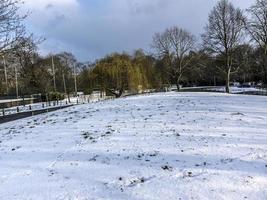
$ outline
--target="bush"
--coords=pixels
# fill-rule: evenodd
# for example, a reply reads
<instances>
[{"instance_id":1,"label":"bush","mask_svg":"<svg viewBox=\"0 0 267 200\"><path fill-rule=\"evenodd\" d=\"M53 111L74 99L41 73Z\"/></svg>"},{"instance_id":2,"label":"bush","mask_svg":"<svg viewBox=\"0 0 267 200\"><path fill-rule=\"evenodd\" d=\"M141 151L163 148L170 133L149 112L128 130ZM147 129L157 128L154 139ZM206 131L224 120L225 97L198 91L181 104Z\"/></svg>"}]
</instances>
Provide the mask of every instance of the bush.
<instances>
[{"instance_id":1,"label":"bush","mask_svg":"<svg viewBox=\"0 0 267 200\"><path fill-rule=\"evenodd\" d=\"M57 92L50 92L48 95L50 96L48 97L50 101L63 100L65 96L64 95L64 94Z\"/></svg>"}]
</instances>

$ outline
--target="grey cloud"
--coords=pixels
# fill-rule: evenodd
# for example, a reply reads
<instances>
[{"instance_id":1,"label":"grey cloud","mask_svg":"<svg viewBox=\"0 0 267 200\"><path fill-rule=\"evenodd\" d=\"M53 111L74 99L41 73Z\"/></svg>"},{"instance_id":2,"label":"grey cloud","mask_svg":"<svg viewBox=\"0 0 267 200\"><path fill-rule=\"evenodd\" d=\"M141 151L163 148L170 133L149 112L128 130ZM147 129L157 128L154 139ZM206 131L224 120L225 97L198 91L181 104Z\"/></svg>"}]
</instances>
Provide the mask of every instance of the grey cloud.
<instances>
[{"instance_id":1,"label":"grey cloud","mask_svg":"<svg viewBox=\"0 0 267 200\"><path fill-rule=\"evenodd\" d=\"M50 9L53 8L53 4L49 3L51 4L47 4L45 7L46 9Z\"/></svg>"},{"instance_id":2,"label":"grey cloud","mask_svg":"<svg viewBox=\"0 0 267 200\"><path fill-rule=\"evenodd\" d=\"M217 0L120 0L109 0L107 4L104 0L101 8L94 9L93 5L88 2L81 5L79 12L75 13L68 12L54 7L48 11L54 16L46 20L42 19L42 24L37 20L33 21L31 25L37 27L40 34L45 34L47 41L41 48L47 48L45 52L50 51L59 50L73 51L78 58L84 61L96 59L114 51L132 51L133 49L142 48L149 50L153 34L164 30L169 27L176 25L187 29L197 36L203 32L203 28L207 21L207 17L209 12ZM236 5L240 5L244 8L249 6L254 0L232 0ZM52 48L54 43L56 48Z\"/></svg>"},{"instance_id":3,"label":"grey cloud","mask_svg":"<svg viewBox=\"0 0 267 200\"><path fill-rule=\"evenodd\" d=\"M61 24L65 23L66 21L67 23L67 19L65 15L63 14L56 14L52 19L47 22L47 29L51 29L51 27L55 27L54 28L60 25Z\"/></svg>"}]
</instances>

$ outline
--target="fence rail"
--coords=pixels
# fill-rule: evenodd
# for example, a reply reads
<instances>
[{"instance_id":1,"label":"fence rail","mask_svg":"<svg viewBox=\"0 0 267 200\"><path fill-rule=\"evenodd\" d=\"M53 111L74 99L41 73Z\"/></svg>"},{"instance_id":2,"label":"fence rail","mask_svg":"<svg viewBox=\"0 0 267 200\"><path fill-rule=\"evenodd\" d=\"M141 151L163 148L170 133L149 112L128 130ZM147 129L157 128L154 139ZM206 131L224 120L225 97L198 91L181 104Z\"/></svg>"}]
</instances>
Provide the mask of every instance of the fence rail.
<instances>
[{"instance_id":1,"label":"fence rail","mask_svg":"<svg viewBox=\"0 0 267 200\"><path fill-rule=\"evenodd\" d=\"M57 107L53 107L45 109L30 111L21 112L21 113L12 114L0 117L0 124L1 124L17 120L33 116L45 113L54 111L65 108L73 106L74 105L66 105L68 106Z\"/></svg>"},{"instance_id":2,"label":"fence rail","mask_svg":"<svg viewBox=\"0 0 267 200\"><path fill-rule=\"evenodd\" d=\"M1 108L0 111L0 123L4 123L8 121L12 121L18 119L44 113L53 111L77 105L84 104L107 100L114 99L114 97L108 96L101 97L97 97L89 95L82 95L84 96L77 97L73 97L69 99L66 99L58 101L53 101L36 103L19 106L10 107L6 108ZM4 101L10 102L10 100L6 100ZM13 102L16 100L12 100Z\"/></svg>"}]
</instances>

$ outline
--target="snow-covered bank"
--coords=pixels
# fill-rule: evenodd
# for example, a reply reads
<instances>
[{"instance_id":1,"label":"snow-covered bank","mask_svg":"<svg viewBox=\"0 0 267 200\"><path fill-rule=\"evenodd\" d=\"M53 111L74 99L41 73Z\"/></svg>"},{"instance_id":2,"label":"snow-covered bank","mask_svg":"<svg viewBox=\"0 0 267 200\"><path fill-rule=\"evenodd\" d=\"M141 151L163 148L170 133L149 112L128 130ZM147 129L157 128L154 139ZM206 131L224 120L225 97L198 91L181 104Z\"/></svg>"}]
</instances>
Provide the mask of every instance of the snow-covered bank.
<instances>
[{"instance_id":1,"label":"snow-covered bank","mask_svg":"<svg viewBox=\"0 0 267 200\"><path fill-rule=\"evenodd\" d=\"M19 112L19 113L24 112L35 111L45 109L58 108L63 107L67 105L74 105L88 103L88 101L91 103L95 103L95 102L107 100L112 99L112 97L98 98L99 97L89 96L87 96L82 97L72 97L69 99L67 98L63 100L58 101L51 101L50 104L47 102L42 102L29 104L18 106L11 107L2 109L1 108L0 117L4 115L2 114L9 115L15 114ZM9 102L14 101L15 103L15 100L8 100L5 102Z\"/></svg>"},{"instance_id":2,"label":"snow-covered bank","mask_svg":"<svg viewBox=\"0 0 267 200\"><path fill-rule=\"evenodd\" d=\"M125 98L91 104L83 105L14 122L0 125L0 199L77 199L81 200L86 199L186 199L266 199L267 195L267 97L208 93L163 93L150 95Z\"/></svg>"},{"instance_id":3,"label":"snow-covered bank","mask_svg":"<svg viewBox=\"0 0 267 200\"><path fill-rule=\"evenodd\" d=\"M264 89L252 87L246 88L245 86L244 88L240 87L231 86L230 89L230 93L235 94L239 94L249 92L266 92L266 89ZM206 89L207 91L218 92L226 92L226 91L225 87L213 87L215 88L210 88Z\"/></svg>"}]
</instances>

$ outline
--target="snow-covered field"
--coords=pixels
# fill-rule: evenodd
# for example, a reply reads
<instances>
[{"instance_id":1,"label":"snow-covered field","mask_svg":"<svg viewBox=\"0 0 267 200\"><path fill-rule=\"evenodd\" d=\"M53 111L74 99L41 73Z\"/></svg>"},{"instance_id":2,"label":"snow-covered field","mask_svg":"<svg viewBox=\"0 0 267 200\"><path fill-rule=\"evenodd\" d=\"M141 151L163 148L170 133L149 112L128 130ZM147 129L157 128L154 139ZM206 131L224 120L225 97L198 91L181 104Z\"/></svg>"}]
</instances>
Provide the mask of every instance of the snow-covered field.
<instances>
[{"instance_id":1,"label":"snow-covered field","mask_svg":"<svg viewBox=\"0 0 267 200\"><path fill-rule=\"evenodd\" d=\"M232 95L209 93L161 93L152 95L124 98L115 100L76 106L59 111L0 125L0 199L9 200L37 200L92 199L136 200L147 199L151 200L224 199L249 199L262 200L267 199L267 97L258 96Z\"/></svg>"}]
</instances>

